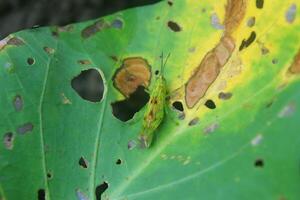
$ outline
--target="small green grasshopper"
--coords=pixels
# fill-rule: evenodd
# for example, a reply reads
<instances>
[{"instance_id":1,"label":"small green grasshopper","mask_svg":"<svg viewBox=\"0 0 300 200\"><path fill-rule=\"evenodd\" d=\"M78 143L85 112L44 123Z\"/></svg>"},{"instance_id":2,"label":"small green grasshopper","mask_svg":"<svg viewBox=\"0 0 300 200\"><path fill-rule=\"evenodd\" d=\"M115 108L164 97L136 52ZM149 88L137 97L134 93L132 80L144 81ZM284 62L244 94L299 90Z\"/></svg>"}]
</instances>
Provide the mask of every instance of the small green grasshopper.
<instances>
[{"instance_id":1,"label":"small green grasshopper","mask_svg":"<svg viewBox=\"0 0 300 200\"><path fill-rule=\"evenodd\" d=\"M141 131L138 138L141 144L142 148L149 148L152 142L154 134L157 128L158 128L162 121L164 117L165 113L164 109L165 107L165 101L167 92L166 89L166 83L165 79L163 75L163 69L165 66L169 57L170 57L170 53L167 57L165 63L163 61L163 53L161 56L162 61L161 65L161 69L158 76L157 77L150 95L150 98L145 112Z\"/></svg>"}]
</instances>

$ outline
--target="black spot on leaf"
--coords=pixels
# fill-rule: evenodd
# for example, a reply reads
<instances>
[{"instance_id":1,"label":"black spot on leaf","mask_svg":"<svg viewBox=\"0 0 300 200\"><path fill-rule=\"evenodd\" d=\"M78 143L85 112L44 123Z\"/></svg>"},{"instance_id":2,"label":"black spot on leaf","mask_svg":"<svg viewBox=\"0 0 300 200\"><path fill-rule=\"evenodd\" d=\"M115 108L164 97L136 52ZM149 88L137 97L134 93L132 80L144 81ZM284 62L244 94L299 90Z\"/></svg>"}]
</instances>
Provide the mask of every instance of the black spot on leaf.
<instances>
[{"instance_id":1,"label":"black spot on leaf","mask_svg":"<svg viewBox=\"0 0 300 200\"><path fill-rule=\"evenodd\" d=\"M111 104L113 113L114 116L120 120L124 122L125 122L133 118L134 114L140 110L140 109L146 105L149 100L150 97L148 93L146 92L144 87L143 86L139 86L136 91L129 96L129 98L127 98L124 100L115 102Z\"/></svg>"},{"instance_id":2,"label":"black spot on leaf","mask_svg":"<svg viewBox=\"0 0 300 200\"><path fill-rule=\"evenodd\" d=\"M51 172L49 172L51 171L47 172L47 177L48 179L52 179L53 176Z\"/></svg>"},{"instance_id":3,"label":"black spot on leaf","mask_svg":"<svg viewBox=\"0 0 300 200\"><path fill-rule=\"evenodd\" d=\"M174 101L176 102L173 102L172 106L177 110L181 112L185 111L184 110L184 108L182 102L178 101Z\"/></svg>"},{"instance_id":4,"label":"black spot on leaf","mask_svg":"<svg viewBox=\"0 0 300 200\"><path fill-rule=\"evenodd\" d=\"M243 49L248 47L249 46L255 41L256 37L256 33L253 31L252 31L248 39L244 39L241 44L239 48L239 51L243 50Z\"/></svg>"},{"instance_id":5,"label":"black spot on leaf","mask_svg":"<svg viewBox=\"0 0 300 200\"><path fill-rule=\"evenodd\" d=\"M264 0L256 0L256 6L258 9L262 9L264 5Z\"/></svg>"},{"instance_id":6,"label":"black spot on leaf","mask_svg":"<svg viewBox=\"0 0 300 200\"><path fill-rule=\"evenodd\" d=\"M9 150L13 149L14 134L11 132L7 132L9 133L5 133L3 137L3 143L5 148Z\"/></svg>"},{"instance_id":7,"label":"black spot on leaf","mask_svg":"<svg viewBox=\"0 0 300 200\"><path fill-rule=\"evenodd\" d=\"M23 107L23 100L21 96L20 95L16 95L13 101L13 103L14 107L17 112L21 111Z\"/></svg>"},{"instance_id":8,"label":"black spot on leaf","mask_svg":"<svg viewBox=\"0 0 300 200\"><path fill-rule=\"evenodd\" d=\"M80 157L79 161L79 165L84 168L88 168L88 163L86 159L82 157Z\"/></svg>"},{"instance_id":9,"label":"black spot on leaf","mask_svg":"<svg viewBox=\"0 0 300 200\"><path fill-rule=\"evenodd\" d=\"M34 127L32 123L27 123L25 124L24 124L20 126L17 128L17 132L18 134L22 134L22 135L32 131Z\"/></svg>"},{"instance_id":10,"label":"black spot on leaf","mask_svg":"<svg viewBox=\"0 0 300 200\"><path fill-rule=\"evenodd\" d=\"M97 186L95 191L96 199L97 200L101 200L101 198L102 194L106 191L108 187L108 183L107 182L103 182L103 183Z\"/></svg>"},{"instance_id":11,"label":"black spot on leaf","mask_svg":"<svg viewBox=\"0 0 300 200\"><path fill-rule=\"evenodd\" d=\"M181 31L181 27L175 22L171 21L168 22L168 26L172 31L176 32L180 32Z\"/></svg>"},{"instance_id":12,"label":"black spot on leaf","mask_svg":"<svg viewBox=\"0 0 300 200\"><path fill-rule=\"evenodd\" d=\"M72 88L76 91L79 96L86 100L93 102L99 102L102 100L104 91L104 83L102 78L99 72L95 69L89 69L81 72L79 75L72 79L71 84Z\"/></svg>"},{"instance_id":13,"label":"black spot on leaf","mask_svg":"<svg viewBox=\"0 0 300 200\"><path fill-rule=\"evenodd\" d=\"M38 192L38 200L46 200L46 196L45 191L44 189L39 189Z\"/></svg>"},{"instance_id":14,"label":"black spot on leaf","mask_svg":"<svg viewBox=\"0 0 300 200\"><path fill-rule=\"evenodd\" d=\"M207 100L205 104L206 107L210 109L215 109L216 107L215 103L213 103L215 102L211 100Z\"/></svg>"},{"instance_id":15,"label":"black spot on leaf","mask_svg":"<svg viewBox=\"0 0 300 200\"><path fill-rule=\"evenodd\" d=\"M170 6L173 6L173 2L170 0L168 2L169 7Z\"/></svg>"}]
</instances>

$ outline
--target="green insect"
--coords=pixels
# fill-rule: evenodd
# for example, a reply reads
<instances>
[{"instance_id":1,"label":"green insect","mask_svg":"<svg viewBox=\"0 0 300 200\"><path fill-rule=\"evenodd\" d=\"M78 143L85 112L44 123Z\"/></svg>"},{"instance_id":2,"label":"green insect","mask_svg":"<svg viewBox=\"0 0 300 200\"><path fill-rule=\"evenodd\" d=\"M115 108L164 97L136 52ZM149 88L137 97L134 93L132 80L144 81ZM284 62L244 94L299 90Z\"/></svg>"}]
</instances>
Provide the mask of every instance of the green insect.
<instances>
[{"instance_id":1,"label":"green insect","mask_svg":"<svg viewBox=\"0 0 300 200\"><path fill-rule=\"evenodd\" d=\"M151 145L156 129L158 128L162 121L164 117L165 113L165 101L167 92L166 89L166 81L163 75L163 70L170 55L170 53L167 57L165 63L163 63L163 53L161 56L162 60L161 69L159 74L157 77L150 95L150 97L144 116L142 127L142 129L139 135L139 140L143 148L149 148Z\"/></svg>"}]
</instances>

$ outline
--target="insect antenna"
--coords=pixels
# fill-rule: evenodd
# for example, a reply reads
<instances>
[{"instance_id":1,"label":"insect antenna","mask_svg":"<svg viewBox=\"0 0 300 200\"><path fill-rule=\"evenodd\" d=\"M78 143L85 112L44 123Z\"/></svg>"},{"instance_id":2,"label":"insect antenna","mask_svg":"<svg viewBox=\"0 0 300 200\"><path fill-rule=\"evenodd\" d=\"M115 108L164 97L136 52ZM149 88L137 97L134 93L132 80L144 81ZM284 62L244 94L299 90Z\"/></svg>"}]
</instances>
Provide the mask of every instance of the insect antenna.
<instances>
[{"instance_id":1,"label":"insect antenna","mask_svg":"<svg viewBox=\"0 0 300 200\"><path fill-rule=\"evenodd\" d=\"M161 72L162 76L164 73L163 72L165 71L163 71L165 67L170 56L170 53L168 54L165 60L165 63L164 60L164 55L162 51L161 60Z\"/></svg>"}]
</instances>

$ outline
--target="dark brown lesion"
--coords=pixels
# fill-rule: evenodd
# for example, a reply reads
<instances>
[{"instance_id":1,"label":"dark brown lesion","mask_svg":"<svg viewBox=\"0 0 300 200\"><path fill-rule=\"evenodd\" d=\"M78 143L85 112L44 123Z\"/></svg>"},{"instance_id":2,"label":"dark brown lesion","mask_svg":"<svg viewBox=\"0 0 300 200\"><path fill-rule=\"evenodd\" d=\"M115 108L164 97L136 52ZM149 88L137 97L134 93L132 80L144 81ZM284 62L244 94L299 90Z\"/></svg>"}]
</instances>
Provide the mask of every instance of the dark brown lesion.
<instances>
[{"instance_id":1,"label":"dark brown lesion","mask_svg":"<svg viewBox=\"0 0 300 200\"><path fill-rule=\"evenodd\" d=\"M16 47L20 46L25 45L25 42L20 38L15 36L11 37L10 36L6 38L1 41L0 42L0 51L6 47L9 46L16 46Z\"/></svg>"},{"instance_id":2,"label":"dark brown lesion","mask_svg":"<svg viewBox=\"0 0 300 200\"><path fill-rule=\"evenodd\" d=\"M228 0L226 8L225 21L224 20L225 31L224 35L220 40L218 44L204 56L199 65L188 81L185 86L185 97L186 103L188 108L193 108L201 98L203 98L209 88L217 78L225 64L227 63L236 47L235 41L231 35L237 28L241 23L245 15L246 9L246 1L242 0Z\"/></svg>"},{"instance_id":3,"label":"dark brown lesion","mask_svg":"<svg viewBox=\"0 0 300 200\"><path fill-rule=\"evenodd\" d=\"M110 27L110 23L109 25L105 20L101 19L97 21L91 25L88 26L82 30L81 34L82 38L86 39L103 30Z\"/></svg>"},{"instance_id":4,"label":"dark brown lesion","mask_svg":"<svg viewBox=\"0 0 300 200\"><path fill-rule=\"evenodd\" d=\"M294 60L292 64L289 69L289 72L293 74L300 74L300 48L299 50L295 57L294 56Z\"/></svg>"},{"instance_id":5,"label":"dark brown lesion","mask_svg":"<svg viewBox=\"0 0 300 200\"><path fill-rule=\"evenodd\" d=\"M139 86L144 86L142 87L147 88L149 85L151 77L151 68L147 61L145 59L138 57L134 57L132 58L126 58L123 62L122 66L117 70L113 77L114 85L125 97L129 97Z\"/></svg>"}]
</instances>

